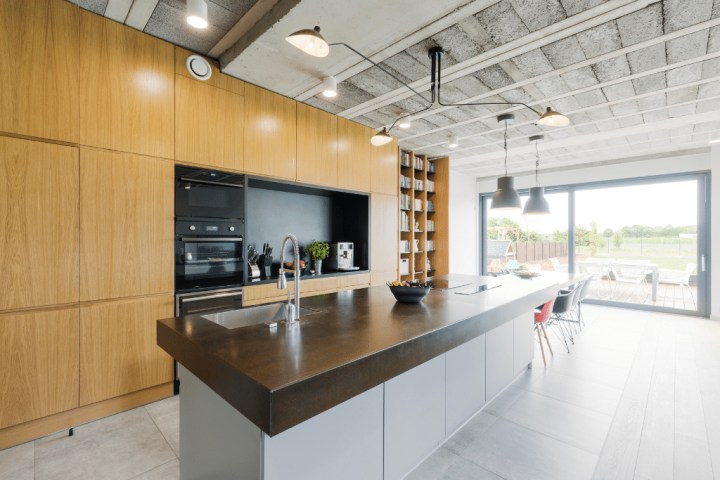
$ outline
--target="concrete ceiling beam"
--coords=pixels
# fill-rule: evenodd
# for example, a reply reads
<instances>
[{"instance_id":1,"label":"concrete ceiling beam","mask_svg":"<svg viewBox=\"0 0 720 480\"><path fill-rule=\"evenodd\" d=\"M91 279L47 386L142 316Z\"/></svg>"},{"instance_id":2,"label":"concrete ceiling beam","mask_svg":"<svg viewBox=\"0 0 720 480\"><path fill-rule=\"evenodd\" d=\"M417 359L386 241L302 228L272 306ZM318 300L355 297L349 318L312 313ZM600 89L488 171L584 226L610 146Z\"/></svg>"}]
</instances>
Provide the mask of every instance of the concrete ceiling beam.
<instances>
[{"instance_id":1,"label":"concrete ceiling beam","mask_svg":"<svg viewBox=\"0 0 720 480\"><path fill-rule=\"evenodd\" d=\"M125 19L125 24L135 29L142 31L144 30L151 16L160 0L134 0L130 9Z\"/></svg>"}]
</instances>

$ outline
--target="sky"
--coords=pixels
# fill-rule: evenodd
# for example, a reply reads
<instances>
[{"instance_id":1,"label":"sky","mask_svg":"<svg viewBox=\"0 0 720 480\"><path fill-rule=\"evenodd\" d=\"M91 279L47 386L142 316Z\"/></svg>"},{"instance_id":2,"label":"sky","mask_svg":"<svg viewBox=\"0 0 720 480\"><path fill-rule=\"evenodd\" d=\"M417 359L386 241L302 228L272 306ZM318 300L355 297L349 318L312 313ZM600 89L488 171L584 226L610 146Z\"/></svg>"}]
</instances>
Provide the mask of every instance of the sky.
<instances>
[{"instance_id":1,"label":"sky","mask_svg":"<svg viewBox=\"0 0 720 480\"><path fill-rule=\"evenodd\" d=\"M650 226L663 226L668 225L681 226L697 224L697 181L668 182L659 184L637 185L584 190L576 192L576 225L590 228L591 220L597 223L599 233L608 228L615 230L635 224ZM524 228L541 233L550 233L556 230L566 230L568 222L568 205L566 193L546 194L552 215L526 218L521 213L513 214L504 213L500 214L490 211L490 217L503 216L513 219ZM528 198L523 195L523 202Z\"/></svg>"}]
</instances>

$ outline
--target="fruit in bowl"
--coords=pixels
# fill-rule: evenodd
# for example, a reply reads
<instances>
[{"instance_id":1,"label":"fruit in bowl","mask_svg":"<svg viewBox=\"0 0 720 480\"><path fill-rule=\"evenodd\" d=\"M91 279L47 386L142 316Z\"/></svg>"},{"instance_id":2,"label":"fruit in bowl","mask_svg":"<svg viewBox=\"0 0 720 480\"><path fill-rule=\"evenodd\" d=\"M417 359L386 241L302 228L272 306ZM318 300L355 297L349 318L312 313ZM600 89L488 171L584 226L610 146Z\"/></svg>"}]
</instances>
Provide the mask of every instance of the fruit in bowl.
<instances>
[{"instance_id":1,"label":"fruit in bowl","mask_svg":"<svg viewBox=\"0 0 720 480\"><path fill-rule=\"evenodd\" d=\"M294 262L285 262L284 267L291 270L295 268ZM305 269L306 265L304 260L300 260L299 265L301 270Z\"/></svg>"},{"instance_id":2,"label":"fruit in bowl","mask_svg":"<svg viewBox=\"0 0 720 480\"><path fill-rule=\"evenodd\" d=\"M391 283L387 281L387 284L398 302L405 303L420 303L428 294L432 285L430 282L422 283L418 281L402 281L404 282L396 281Z\"/></svg>"}]
</instances>

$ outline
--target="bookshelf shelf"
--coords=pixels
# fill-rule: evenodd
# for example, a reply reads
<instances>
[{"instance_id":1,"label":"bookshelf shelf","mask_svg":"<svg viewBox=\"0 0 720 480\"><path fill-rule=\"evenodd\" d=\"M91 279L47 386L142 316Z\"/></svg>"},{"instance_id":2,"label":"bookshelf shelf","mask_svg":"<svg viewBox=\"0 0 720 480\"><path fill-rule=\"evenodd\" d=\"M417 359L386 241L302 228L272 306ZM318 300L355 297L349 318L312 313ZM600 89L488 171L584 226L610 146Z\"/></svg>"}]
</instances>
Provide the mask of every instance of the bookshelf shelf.
<instances>
[{"instance_id":1,"label":"bookshelf shelf","mask_svg":"<svg viewBox=\"0 0 720 480\"><path fill-rule=\"evenodd\" d=\"M449 157L429 158L424 155L417 155L410 151L402 150L400 156L400 184L399 188L400 200L400 223L401 241L399 258L401 279L426 281L433 275L440 275L448 273L448 219Z\"/></svg>"}]
</instances>

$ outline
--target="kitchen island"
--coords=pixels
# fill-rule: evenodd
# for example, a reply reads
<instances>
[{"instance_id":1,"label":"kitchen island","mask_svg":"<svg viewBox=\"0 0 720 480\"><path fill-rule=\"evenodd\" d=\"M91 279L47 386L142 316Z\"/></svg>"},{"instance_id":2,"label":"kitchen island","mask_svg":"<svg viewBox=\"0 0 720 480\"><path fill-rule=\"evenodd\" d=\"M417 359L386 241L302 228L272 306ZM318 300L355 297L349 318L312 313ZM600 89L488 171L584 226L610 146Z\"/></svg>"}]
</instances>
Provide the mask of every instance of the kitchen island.
<instances>
[{"instance_id":1,"label":"kitchen island","mask_svg":"<svg viewBox=\"0 0 720 480\"><path fill-rule=\"evenodd\" d=\"M533 350L533 309L556 295L558 289L572 282L572 276L548 273L533 279L448 276L447 289L433 288L422 304L398 304L387 287L375 287L302 299L302 306L316 311L293 326L271 329L261 324L231 330L198 315L158 320L157 343L180 363L181 478L299 479L303 478L388 479L402 478L532 363ZM473 294L481 284L498 287Z\"/></svg>"}]
</instances>

